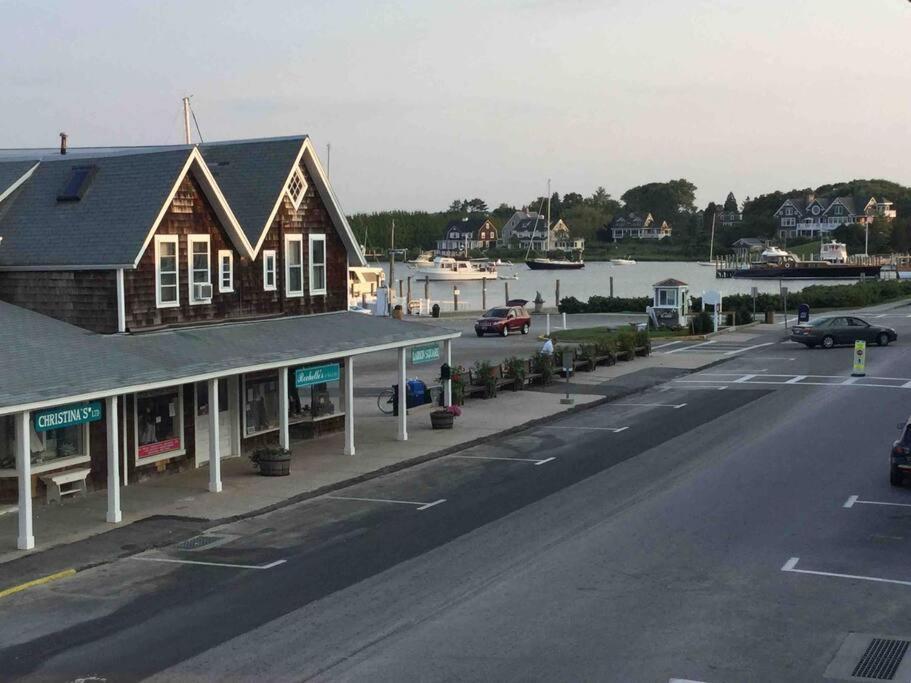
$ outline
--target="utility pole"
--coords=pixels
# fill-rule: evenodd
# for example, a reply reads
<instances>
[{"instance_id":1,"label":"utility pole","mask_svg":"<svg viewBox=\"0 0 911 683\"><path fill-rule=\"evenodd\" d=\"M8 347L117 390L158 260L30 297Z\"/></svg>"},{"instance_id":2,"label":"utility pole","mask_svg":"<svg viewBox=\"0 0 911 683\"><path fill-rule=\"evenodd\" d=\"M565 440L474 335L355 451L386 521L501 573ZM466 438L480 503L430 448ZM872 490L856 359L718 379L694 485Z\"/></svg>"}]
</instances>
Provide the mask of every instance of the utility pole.
<instances>
[{"instance_id":1,"label":"utility pole","mask_svg":"<svg viewBox=\"0 0 911 683\"><path fill-rule=\"evenodd\" d=\"M184 123L185 141L188 145L192 143L191 137L190 120L190 96L186 96L182 98L183 102Z\"/></svg>"},{"instance_id":2,"label":"utility pole","mask_svg":"<svg viewBox=\"0 0 911 683\"><path fill-rule=\"evenodd\" d=\"M547 182L547 214L545 230L546 239L545 240L545 252L550 251L550 240L551 218L551 181L548 177Z\"/></svg>"}]
</instances>

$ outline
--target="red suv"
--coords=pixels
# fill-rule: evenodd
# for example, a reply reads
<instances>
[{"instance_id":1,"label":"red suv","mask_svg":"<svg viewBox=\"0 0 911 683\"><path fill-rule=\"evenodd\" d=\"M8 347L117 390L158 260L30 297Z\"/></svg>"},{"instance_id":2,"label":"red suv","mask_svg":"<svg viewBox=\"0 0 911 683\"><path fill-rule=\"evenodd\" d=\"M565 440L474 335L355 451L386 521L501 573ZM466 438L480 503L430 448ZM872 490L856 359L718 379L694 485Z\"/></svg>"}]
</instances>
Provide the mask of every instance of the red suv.
<instances>
[{"instance_id":1,"label":"red suv","mask_svg":"<svg viewBox=\"0 0 911 683\"><path fill-rule=\"evenodd\" d=\"M523 306L505 306L489 309L475 324L475 331L478 337L491 333L506 337L512 331L520 331L523 335L529 333L531 318Z\"/></svg>"}]
</instances>

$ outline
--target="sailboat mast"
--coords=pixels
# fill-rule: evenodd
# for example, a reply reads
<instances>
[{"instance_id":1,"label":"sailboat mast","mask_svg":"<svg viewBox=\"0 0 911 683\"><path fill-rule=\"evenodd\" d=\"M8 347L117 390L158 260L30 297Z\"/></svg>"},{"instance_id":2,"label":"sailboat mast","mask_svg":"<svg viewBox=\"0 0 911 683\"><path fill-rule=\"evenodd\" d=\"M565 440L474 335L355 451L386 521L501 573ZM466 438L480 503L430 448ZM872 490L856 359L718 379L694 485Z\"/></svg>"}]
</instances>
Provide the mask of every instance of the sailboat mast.
<instances>
[{"instance_id":1,"label":"sailboat mast","mask_svg":"<svg viewBox=\"0 0 911 683\"><path fill-rule=\"evenodd\" d=\"M550 244L551 214L551 181L548 177L547 184L547 214L545 230L545 252L550 251Z\"/></svg>"},{"instance_id":2,"label":"sailboat mast","mask_svg":"<svg viewBox=\"0 0 911 683\"><path fill-rule=\"evenodd\" d=\"M710 254L709 261L712 262L713 260L713 248L715 229L715 221L717 212L713 211L711 232L710 243Z\"/></svg>"}]
</instances>

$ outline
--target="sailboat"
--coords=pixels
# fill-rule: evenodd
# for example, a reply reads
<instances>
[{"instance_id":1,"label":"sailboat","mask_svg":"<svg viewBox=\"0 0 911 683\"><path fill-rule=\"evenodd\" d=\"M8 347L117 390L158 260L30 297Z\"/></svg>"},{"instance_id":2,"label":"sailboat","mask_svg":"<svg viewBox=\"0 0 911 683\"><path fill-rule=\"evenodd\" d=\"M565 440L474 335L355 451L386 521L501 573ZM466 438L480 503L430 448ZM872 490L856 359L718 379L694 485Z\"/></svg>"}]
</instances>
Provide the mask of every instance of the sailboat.
<instances>
[{"instance_id":1,"label":"sailboat","mask_svg":"<svg viewBox=\"0 0 911 683\"><path fill-rule=\"evenodd\" d=\"M713 258L713 249L715 229L715 223L717 212L713 212L710 242L710 248L709 261L701 261L696 263L701 266L714 266L715 264Z\"/></svg>"},{"instance_id":2,"label":"sailboat","mask_svg":"<svg viewBox=\"0 0 911 683\"><path fill-rule=\"evenodd\" d=\"M526 253L525 262L529 269L536 270L572 270L584 268L585 265L580 251L578 260L572 261L565 258L561 259L553 259L546 257L542 257L530 258L530 253L536 232L538 219L543 204L542 200L533 228L533 230ZM550 181L548 180L547 200L548 204L546 231L550 229Z\"/></svg>"}]
</instances>

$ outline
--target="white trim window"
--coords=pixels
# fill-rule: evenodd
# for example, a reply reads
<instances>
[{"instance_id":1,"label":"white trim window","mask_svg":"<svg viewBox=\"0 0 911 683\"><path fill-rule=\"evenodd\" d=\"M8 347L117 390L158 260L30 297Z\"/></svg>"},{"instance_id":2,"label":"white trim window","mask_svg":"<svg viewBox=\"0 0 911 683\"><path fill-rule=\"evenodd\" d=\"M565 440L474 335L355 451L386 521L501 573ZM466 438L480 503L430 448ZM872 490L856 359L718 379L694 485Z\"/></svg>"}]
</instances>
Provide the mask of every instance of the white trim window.
<instances>
[{"instance_id":1,"label":"white trim window","mask_svg":"<svg viewBox=\"0 0 911 683\"><path fill-rule=\"evenodd\" d=\"M218 250L219 276L219 293L230 293L234 291L233 284L233 252L230 250Z\"/></svg>"},{"instance_id":2,"label":"white trim window","mask_svg":"<svg viewBox=\"0 0 911 683\"><path fill-rule=\"evenodd\" d=\"M299 166L296 165L288 181L287 190L288 195L295 209L299 209L308 187L304 176Z\"/></svg>"},{"instance_id":3,"label":"white trim window","mask_svg":"<svg viewBox=\"0 0 911 683\"><path fill-rule=\"evenodd\" d=\"M212 299L210 248L210 235L188 235L187 262L189 297L190 305L210 303Z\"/></svg>"},{"instance_id":4,"label":"white trim window","mask_svg":"<svg viewBox=\"0 0 911 683\"><path fill-rule=\"evenodd\" d=\"M285 236L285 273L286 295L290 297L293 296L303 296L303 234L291 234Z\"/></svg>"},{"instance_id":5,"label":"white trim window","mask_svg":"<svg viewBox=\"0 0 911 683\"><path fill-rule=\"evenodd\" d=\"M792 217L793 218L783 218L781 224L784 227L792 227L796 225L796 219Z\"/></svg>"},{"instance_id":6,"label":"white trim window","mask_svg":"<svg viewBox=\"0 0 911 683\"><path fill-rule=\"evenodd\" d=\"M275 291L277 288L276 280L277 262L275 250L263 250L263 285L264 291Z\"/></svg>"},{"instance_id":7,"label":"white trim window","mask_svg":"<svg viewBox=\"0 0 911 683\"><path fill-rule=\"evenodd\" d=\"M311 295L323 295L327 293L326 270L326 238L325 234L311 234L309 237L309 291Z\"/></svg>"},{"instance_id":8,"label":"white trim window","mask_svg":"<svg viewBox=\"0 0 911 683\"><path fill-rule=\"evenodd\" d=\"M155 235L156 303L157 308L167 308L179 306L179 273L178 262L179 238L175 235Z\"/></svg>"}]
</instances>

